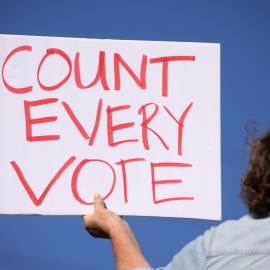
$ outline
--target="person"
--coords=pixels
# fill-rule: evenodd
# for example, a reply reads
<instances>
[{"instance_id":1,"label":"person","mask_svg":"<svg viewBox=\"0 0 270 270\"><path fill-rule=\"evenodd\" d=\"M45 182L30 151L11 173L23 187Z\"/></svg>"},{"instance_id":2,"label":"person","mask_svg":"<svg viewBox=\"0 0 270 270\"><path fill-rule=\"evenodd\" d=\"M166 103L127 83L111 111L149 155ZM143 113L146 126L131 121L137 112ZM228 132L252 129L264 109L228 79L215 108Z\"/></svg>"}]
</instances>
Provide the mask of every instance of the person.
<instances>
[{"instance_id":1,"label":"person","mask_svg":"<svg viewBox=\"0 0 270 270\"><path fill-rule=\"evenodd\" d=\"M249 160L250 166L248 172L241 178L241 191L240 196L249 209L249 214L236 221L232 220L222 223L218 226L210 229L189 244L180 251L166 267L158 269L172 270L181 269L208 269L252 269L270 269L270 178L270 131L268 131L261 138L255 139L250 143L252 147ZM122 270L141 269L148 270L152 269L143 254L129 225L117 215L104 207L104 202L99 194L94 194L94 213L83 217L85 228L93 237L106 238L110 239L114 253L117 270Z\"/></svg>"}]
</instances>

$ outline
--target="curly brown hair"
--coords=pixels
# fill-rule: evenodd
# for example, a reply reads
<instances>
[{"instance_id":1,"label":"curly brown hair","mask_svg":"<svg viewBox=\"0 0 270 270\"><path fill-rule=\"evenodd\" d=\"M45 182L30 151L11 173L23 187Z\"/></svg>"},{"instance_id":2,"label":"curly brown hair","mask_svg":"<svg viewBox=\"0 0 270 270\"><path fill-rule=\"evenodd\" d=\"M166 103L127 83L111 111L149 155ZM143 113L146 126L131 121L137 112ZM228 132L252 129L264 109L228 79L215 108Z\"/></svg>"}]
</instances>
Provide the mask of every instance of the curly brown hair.
<instances>
[{"instance_id":1,"label":"curly brown hair","mask_svg":"<svg viewBox=\"0 0 270 270\"><path fill-rule=\"evenodd\" d=\"M262 217L267 215L270 211L270 129L260 138L252 140L249 144L252 147L249 160L250 167L247 173L242 177L241 182L241 189L240 196L243 201L248 207L250 214L256 217Z\"/></svg>"}]
</instances>

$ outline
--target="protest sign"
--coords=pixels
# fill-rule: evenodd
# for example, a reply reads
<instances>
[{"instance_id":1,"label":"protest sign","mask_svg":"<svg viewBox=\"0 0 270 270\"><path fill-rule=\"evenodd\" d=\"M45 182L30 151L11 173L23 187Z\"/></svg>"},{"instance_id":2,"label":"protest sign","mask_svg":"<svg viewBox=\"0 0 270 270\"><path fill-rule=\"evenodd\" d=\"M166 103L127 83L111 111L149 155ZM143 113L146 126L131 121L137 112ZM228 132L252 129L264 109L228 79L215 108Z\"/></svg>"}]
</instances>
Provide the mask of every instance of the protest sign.
<instances>
[{"instance_id":1,"label":"protest sign","mask_svg":"<svg viewBox=\"0 0 270 270\"><path fill-rule=\"evenodd\" d=\"M0 35L0 124L1 128L0 141L0 214L78 215L91 213L93 209L93 194L97 192L104 198L108 208L120 215L133 215L221 219L220 145L220 45L214 44L138 41L104 40L65 38Z\"/></svg>"}]
</instances>

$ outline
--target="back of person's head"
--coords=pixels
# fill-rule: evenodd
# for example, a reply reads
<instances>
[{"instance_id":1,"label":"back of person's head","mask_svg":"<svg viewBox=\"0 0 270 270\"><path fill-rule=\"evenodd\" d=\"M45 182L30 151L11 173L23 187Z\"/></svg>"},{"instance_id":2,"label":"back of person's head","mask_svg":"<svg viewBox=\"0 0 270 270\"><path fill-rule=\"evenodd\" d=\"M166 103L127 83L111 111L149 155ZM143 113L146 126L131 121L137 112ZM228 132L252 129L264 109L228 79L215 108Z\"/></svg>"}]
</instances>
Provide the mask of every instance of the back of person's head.
<instances>
[{"instance_id":1,"label":"back of person's head","mask_svg":"<svg viewBox=\"0 0 270 270\"><path fill-rule=\"evenodd\" d=\"M253 139L251 142L247 143L252 147L249 160L250 167L247 173L242 177L241 182L241 189L240 196L244 202L248 207L249 211L251 215L258 218L263 217L268 215L270 211L270 130L268 130L263 136L257 139Z\"/></svg>"}]
</instances>

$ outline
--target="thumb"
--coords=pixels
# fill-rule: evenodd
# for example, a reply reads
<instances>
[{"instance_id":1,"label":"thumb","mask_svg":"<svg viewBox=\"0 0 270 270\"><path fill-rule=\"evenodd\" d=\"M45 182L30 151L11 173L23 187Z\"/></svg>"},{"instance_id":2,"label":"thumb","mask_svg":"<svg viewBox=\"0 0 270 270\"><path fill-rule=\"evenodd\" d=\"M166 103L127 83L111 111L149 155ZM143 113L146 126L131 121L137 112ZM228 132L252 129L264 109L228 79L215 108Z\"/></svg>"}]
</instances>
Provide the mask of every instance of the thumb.
<instances>
[{"instance_id":1,"label":"thumb","mask_svg":"<svg viewBox=\"0 0 270 270\"><path fill-rule=\"evenodd\" d=\"M94 196L94 209L103 208L104 208L104 202L101 196L99 195L101 194L95 193Z\"/></svg>"}]
</instances>

